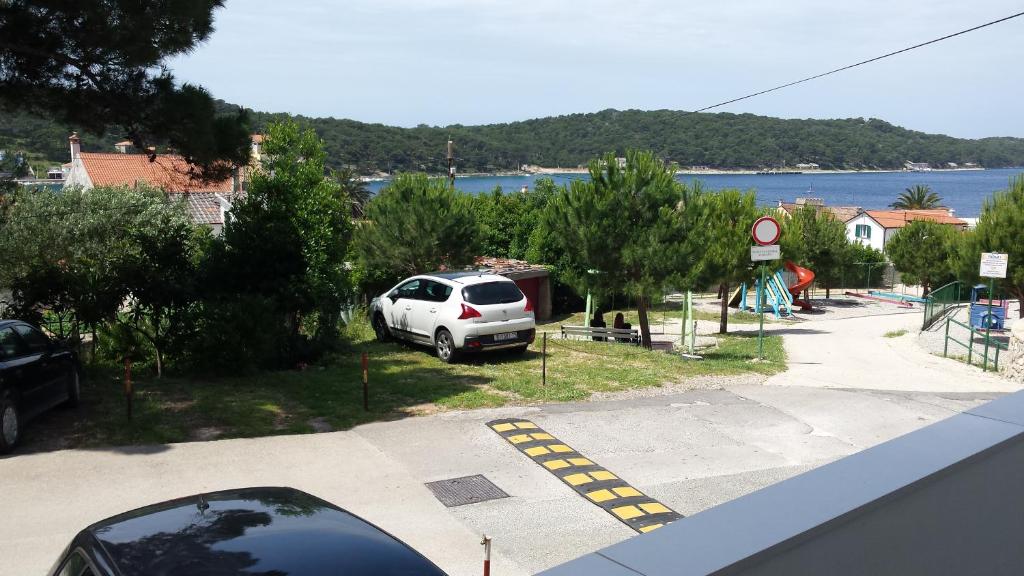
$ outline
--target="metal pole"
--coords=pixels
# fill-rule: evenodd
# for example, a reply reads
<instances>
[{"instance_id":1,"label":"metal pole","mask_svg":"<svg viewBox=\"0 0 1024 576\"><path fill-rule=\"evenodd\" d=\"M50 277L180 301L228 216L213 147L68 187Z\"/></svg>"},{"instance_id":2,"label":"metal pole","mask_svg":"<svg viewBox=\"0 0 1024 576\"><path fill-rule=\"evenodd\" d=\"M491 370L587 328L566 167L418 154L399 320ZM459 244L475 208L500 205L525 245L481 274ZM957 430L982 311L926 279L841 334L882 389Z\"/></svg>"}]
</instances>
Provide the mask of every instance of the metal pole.
<instances>
[{"instance_id":1,"label":"metal pole","mask_svg":"<svg viewBox=\"0 0 1024 576\"><path fill-rule=\"evenodd\" d=\"M985 324L986 328L985 335L985 345L983 359L983 371L987 371L988 354L992 319L992 302L994 298L994 278L989 278L989 284L987 314Z\"/></svg>"},{"instance_id":2,"label":"metal pole","mask_svg":"<svg viewBox=\"0 0 1024 576\"><path fill-rule=\"evenodd\" d=\"M364 411L369 411L368 400L368 356L366 352L363 352L361 358L362 375L363 393L363 401Z\"/></svg>"},{"instance_id":3,"label":"metal pole","mask_svg":"<svg viewBox=\"0 0 1024 576\"><path fill-rule=\"evenodd\" d=\"M950 324L950 320L951 319L947 318L945 329L944 347L943 358L947 357L948 353L949 329Z\"/></svg>"},{"instance_id":4,"label":"metal pole","mask_svg":"<svg viewBox=\"0 0 1024 576\"><path fill-rule=\"evenodd\" d=\"M547 332L543 332L542 335L542 386L546 386L546 348Z\"/></svg>"},{"instance_id":5,"label":"metal pole","mask_svg":"<svg viewBox=\"0 0 1024 576\"><path fill-rule=\"evenodd\" d=\"M762 263L761 270L760 293L758 296L758 303L760 308L759 323L758 355L759 360L763 360L763 348L764 326L764 307L762 300L764 294L765 280L765 267Z\"/></svg>"},{"instance_id":6,"label":"metal pole","mask_svg":"<svg viewBox=\"0 0 1024 576\"><path fill-rule=\"evenodd\" d=\"M491 545L491 539L484 535L481 544L484 546L485 556L483 568L483 576L490 576L490 567Z\"/></svg>"}]
</instances>

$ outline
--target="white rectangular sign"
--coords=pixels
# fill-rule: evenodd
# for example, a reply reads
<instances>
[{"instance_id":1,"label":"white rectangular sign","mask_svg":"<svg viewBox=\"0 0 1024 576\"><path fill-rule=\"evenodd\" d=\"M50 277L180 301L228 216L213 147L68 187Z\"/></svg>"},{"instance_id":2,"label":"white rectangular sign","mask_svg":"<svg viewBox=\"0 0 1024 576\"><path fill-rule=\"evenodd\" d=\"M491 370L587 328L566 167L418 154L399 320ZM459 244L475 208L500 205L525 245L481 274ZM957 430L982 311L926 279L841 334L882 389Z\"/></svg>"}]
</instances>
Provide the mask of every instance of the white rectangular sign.
<instances>
[{"instance_id":1,"label":"white rectangular sign","mask_svg":"<svg viewBox=\"0 0 1024 576\"><path fill-rule=\"evenodd\" d=\"M751 261L767 261L781 259L781 250L779 245L775 244L774 245L758 246L751 246Z\"/></svg>"},{"instance_id":2,"label":"white rectangular sign","mask_svg":"<svg viewBox=\"0 0 1024 576\"><path fill-rule=\"evenodd\" d=\"M981 258L980 267L980 276L990 278L1006 278L1007 274L1008 255L1004 253L983 253Z\"/></svg>"}]
</instances>

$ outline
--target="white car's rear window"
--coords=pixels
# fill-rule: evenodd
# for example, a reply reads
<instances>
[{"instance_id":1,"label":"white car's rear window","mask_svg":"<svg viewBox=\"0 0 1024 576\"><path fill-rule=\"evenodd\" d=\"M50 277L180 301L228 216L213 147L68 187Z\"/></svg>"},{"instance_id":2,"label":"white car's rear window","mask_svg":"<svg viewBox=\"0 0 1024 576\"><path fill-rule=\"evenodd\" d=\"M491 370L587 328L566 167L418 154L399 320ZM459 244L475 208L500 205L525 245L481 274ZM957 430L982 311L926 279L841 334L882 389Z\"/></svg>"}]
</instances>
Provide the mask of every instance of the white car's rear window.
<instances>
[{"instance_id":1,"label":"white car's rear window","mask_svg":"<svg viewBox=\"0 0 1024 576\"><path fill-rule=\"evenodd\" d=\"M512 282L488 282L467 286L462 289L462 295L464 300L470 304L485 305L512 303L521 301L524 297L517 285Z\"/></svg>"}]
</instances>

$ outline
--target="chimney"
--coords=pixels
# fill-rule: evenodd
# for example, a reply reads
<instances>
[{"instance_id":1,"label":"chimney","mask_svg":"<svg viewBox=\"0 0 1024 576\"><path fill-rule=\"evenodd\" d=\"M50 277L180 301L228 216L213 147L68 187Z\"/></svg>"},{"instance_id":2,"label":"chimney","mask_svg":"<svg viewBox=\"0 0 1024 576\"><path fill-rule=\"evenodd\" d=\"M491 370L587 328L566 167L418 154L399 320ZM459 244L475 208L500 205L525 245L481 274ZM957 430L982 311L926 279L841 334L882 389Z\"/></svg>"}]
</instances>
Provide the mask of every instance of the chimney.
<instances>
[{"instance_id":1,"label":"chimney","mask_svg":"<svg viewBox=\"0 0 1024 576\"><path fill-rule=\"evenodd\" d=\"M80 154L80 140L77 134L77 132L73 132L69 139L71 158L72 162L78 159Z\"/></svg>"}]
</instances>

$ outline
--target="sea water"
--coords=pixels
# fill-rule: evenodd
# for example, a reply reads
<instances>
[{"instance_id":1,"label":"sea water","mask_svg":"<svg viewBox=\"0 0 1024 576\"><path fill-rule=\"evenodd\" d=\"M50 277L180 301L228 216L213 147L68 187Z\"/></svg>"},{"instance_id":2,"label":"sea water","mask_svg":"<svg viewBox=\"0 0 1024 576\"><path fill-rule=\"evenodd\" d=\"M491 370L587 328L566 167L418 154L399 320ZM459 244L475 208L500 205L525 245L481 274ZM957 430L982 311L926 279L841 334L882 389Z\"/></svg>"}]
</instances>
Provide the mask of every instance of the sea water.
<instances>
[{"instance_id":1,"label":"sea water","mask_svg":"<svg viewBox=\"0 0 1024 576\"><path fill-rule=\"evenodd\" d=\"M774 205L779 201L792 202L799 197L822 198L827 206L855 206L867 209L886 209L905 189L919 184L928 186L942 198L942 204L955 210L955 215L962 217L978 217L984 201L997 191L1006 189L1011 178L1024 173L1024 168L1008 169L908 172L815 173L762 175L752 174L713 174L701 175L681 174L676 177L682 182L701 181L706 189L714 190L732 188L755 191L759 203L766 206ZM538 178L552 178L556 184L566 184L575 179L588 178L580 173L519 176L469 176L456 178L456 188L465 192L477 194L490 192L499 185L505 193L519 192L526 185L531 190ZM370 190L375 193L386 185L386 181L368 183Z\"/></svg>"}]
</instances>

